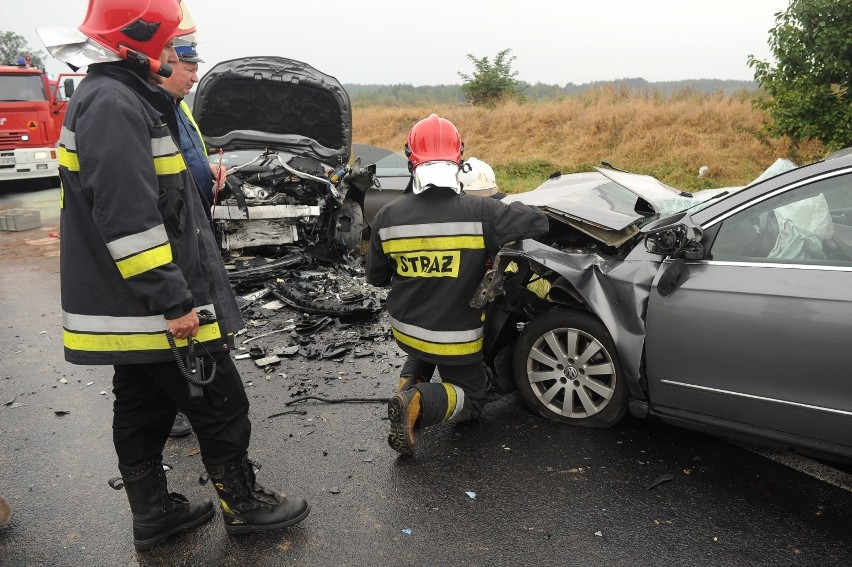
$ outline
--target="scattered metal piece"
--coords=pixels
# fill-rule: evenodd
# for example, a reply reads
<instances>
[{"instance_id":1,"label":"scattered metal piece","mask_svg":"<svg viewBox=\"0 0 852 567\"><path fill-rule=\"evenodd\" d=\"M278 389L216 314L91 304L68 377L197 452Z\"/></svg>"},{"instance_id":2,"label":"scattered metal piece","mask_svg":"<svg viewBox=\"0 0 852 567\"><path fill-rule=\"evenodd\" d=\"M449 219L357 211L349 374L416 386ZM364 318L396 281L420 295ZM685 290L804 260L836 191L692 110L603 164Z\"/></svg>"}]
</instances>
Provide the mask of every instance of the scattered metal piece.
<instances>
[{"instance_id":1,"label":"scattered metal piece","mask_svg":"<svg viewBox=\"0 0 852 567\"><path fill-rule=\"evenodd\" d=\"M305 335L314 334L332 322L332 319L328 317L313 317L305 316L296 322L295 329L297 333Z\"/></svg>"},{"instance_id":2,"label":"scattered metal piece","mask_svg":"<svg viewBox=\"0 0 852 567\"><path fill-rule=\"evenodd\" d=\"M273 310L273 311L281 309L286 305L280 300L276 299L265 304L261 306L261 309Z\"/></svg>"},{"instance_id":3,"label":"scattered metal piece","mask_svg":"<svg viewBox=\"0 0 852 567\"><path fill-rule=\"evenodd\" d=\"M301 415L306 415L308 411L300 410L289 410L269 415L267 418L268 419L290 414Z\"/></svg>"},{"instance_id":4,"label":"scattered metal piece","mask_svg":"<svg viewBox=\"0 0 852 567\"><path fill-rule=\"evenodd\" d=\"M349 347L343 346L328 345L324 351L320 354L320 359L330 359L337 358L349 352Z\"/></svg>"},{"instance_id":5,"label":"scattered metal piece","mask_svg":"<svg viewBox=\"0 0 852 567\"><path fill-rule=\"evenodd\" d=\"M370 402L387 403L391 398L326 398L318 396L309 395L296 398L285 403L285 405L289 405L308 400L314 400L332 404L339 403L372 403Z\"/></svg>"},{"instance_id":6,"label":"scattered metal piece","mask_svg":"<svg viewBox=\"0 0 852 567\"><path fill-rule=\"evenodd\" d=\"M12 405L15 401L17 397L17 394L10 399L6 402L5 401L4 405L8 406Z\"/></svg>"},{"instance_id":7,"label":"scattered metal piece","mask_svg":"<svg viewBox=\"0 0 852 567\"><path fill-rule=\"evenodd\" d=\"M71 413L69 410L57 410L54 412L56 416L62 416L67 415Z\"/></svg>"},{"instance_id":8,"label":"scattered metal piece","mask_svg":"<svg viewBox=\"0 0 852 567\"><path fill-rule=\"evenodd\" d=\"M289 325L283 328L272 331L259 335L250 338L243 341L242 344L245 344L259 338L261 338L280 333L285 332L292 331L296 327L293 325Z\"/></svg>"},{"instance_id":9,"label":"scattered metal piece","mask_svg":"<svg viewBox=\"0 0 852 567\"><path fill-rule=\"evenodd\" d=\"M297 354L300 348L298 345L290 345L292 346L282 347L278 348L272 351L272 355L283 356L291 356Z\"/></svg>"},{"instance_id":10,"label":"scattered metal piece","mask_svg":"<svg viewBox=\"0 0 852 567\"><path fill-rule=\"evenodd\" d=\"M256 359L255 364L259 367L263 367L271 365L280 363L281 359L277 356L273 355L274 356L269 356L264 358Z\"/></svg>"},{"instance_id":11,"label":"scattered metal piece","mask_svg":"<svg viewBox=\"0 0 852 567\"><path fill-rule=\"evenodd\" d=\"M673 474L666 474L659 477L645 487L646 490L652 490L664 483L672 481L677 477Z\"/></svg>"},{"instance_id":12,"label":"scattered metal piece","mask_svg":"<svg viewBox=\"0 0 852 567\"><path fill-rule=\"evenodd\" d=\"M302 356L310 360L317 358L321 353L317 350L303 347L299 349L298 353Z\"/></svg>"}]
</instances>

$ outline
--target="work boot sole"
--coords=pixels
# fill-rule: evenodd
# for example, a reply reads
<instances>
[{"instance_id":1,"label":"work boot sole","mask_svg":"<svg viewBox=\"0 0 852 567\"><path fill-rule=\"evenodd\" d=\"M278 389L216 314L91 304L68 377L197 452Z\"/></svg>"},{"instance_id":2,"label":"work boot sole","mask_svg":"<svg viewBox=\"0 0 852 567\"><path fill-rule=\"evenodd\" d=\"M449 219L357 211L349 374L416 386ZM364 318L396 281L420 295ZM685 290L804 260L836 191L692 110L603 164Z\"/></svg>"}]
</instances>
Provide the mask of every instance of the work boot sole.
<instances>
[{"instance_id":1,"label":"work boot sole","mask_svg":"<svg viewBox=\"0 0 852 567\"><path fill-rule=\"evenodd\" d=\"M264 531L280 529L297 524L304 520L310 514L310 506L308 505L304 511L299 515L293 518L275 524L261 525L244 524L242 525L225 525L225 529L228 534L237 535L247 534L258 531Z\"/></svg>"},{"instance_id":2,"label":"work boot sole","mask_svg":"<svg viewBox=\"0 0 852 567\"><path fill-rule=\"evenodd\" d=\"M392 430L388 436L388 442L389 446L402 456L413 456L413 447L409 440L411 432L408 431L408 417L403 406L403 401L398 397L392 397L388 404L388 416Z\"/></svg>"},{"instance_id":3,"label":"work boot sole","mask_svg":"<svg viewBox=\"0 0 852 567\"><path fill-rule=\"evenodd\" d=\"M163 542L169 537L179 532L188 530L212 519L215 514L215 509L211 502L210 509L206 513L183 524L178 525L171 528L165 532L154 537L144 540L140 540L134 539L134 545L136 549L142 551L150 549L157 546Z\"/></svg>"}]
</instances>

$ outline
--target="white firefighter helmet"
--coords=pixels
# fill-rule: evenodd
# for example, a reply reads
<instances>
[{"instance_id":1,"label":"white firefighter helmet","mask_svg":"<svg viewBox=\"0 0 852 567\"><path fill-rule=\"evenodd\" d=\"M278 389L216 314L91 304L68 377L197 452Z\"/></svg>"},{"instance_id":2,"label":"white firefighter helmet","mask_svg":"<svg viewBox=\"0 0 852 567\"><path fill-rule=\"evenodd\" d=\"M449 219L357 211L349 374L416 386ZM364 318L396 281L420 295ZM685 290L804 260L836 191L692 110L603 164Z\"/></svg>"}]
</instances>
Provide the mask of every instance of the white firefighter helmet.
<instances>
[{"instance_id":1,"label":"white firefighter helmet","mask_svg":"<svg viewBox=\"0 0 852 567\"><path fill-rule=\"evenodd\" d=\"M459 180L462 184L465 192L472 195L487 196L494 195L497 191L497 187L495 175L493 169L486 163L474 157L466 159L458 175Z\"/></svg>"}]
</instances>

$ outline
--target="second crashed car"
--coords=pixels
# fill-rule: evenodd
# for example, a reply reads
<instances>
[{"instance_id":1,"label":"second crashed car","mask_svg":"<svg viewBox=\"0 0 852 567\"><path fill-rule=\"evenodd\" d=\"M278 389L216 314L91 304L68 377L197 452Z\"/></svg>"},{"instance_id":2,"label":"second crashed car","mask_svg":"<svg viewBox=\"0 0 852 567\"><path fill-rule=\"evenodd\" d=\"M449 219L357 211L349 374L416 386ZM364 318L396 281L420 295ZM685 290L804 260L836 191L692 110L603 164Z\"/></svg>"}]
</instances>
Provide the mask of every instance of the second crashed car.
<instances>
[{"instance_id":1,"label":"second crashed car","mask_svg":"<svg viewBox=\"0 0 852 567\"><path fill-rule=\"evenodd\" d=\"M193 106L193 114L211 152L210 161L228 167L227 183L217 197L213 215L222 249L225 253L262 252L275 256L275 250L290 243L336 247L345 252L359 248L365 222L362 211L365 191L376 182L373 172L352 163L352 108L347 93L336 79L300 61L271 56L240 58L216 64L199 82Z\"/></svg>"},{"instance_id":2,"label":"second crashed car","mask_svg":"<svg viewBox=\"0 0 852 567\"><path fill-rule=\"evenodd\" d=\"M628 412L640 417L653 416L671 423L842 460L852 461L852 383L847 376L852 358L846 345L852 319L852 154L848 152L733 190L682 194L649 177L610 170L556 177L530 193L507 197L540 206L551 218L551 233L545 242L525 240L503 248L473 304L483 306L492 301L488 310L485 351L495 389L506 393L516 387L530 409L543 417L577 425L605 427L615 424Z\"/></svg>"}]
</instances>

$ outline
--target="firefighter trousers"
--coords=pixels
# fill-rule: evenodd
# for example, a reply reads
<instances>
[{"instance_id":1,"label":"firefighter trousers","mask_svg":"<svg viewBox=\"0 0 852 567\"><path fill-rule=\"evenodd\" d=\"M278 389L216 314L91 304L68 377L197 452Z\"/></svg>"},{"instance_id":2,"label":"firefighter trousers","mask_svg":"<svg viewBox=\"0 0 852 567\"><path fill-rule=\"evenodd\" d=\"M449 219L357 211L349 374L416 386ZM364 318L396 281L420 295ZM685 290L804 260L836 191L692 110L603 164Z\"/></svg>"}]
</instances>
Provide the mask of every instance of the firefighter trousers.
<instances>
[{"instance_id":1,"label":"firefighter trousers","mask_svg":"<svg viewBox=\"0 0 852 567\"><path fill-rule=\"evenodd\" d=\"M417 427L427 427L445 421L470 421L477 420L487 399L487 382L482 362L459 366L439 365L424 361L413 355L409 355L401 371L401 377L415 377L414 387L420 391L422 413ZM436 366L441 379L440 383L430 383Z\"/></svg>"},{"instance_id":2,"label":"firefighter trousers","mask_svg":"<svg viewBox=\"0 0 852 567\"><path fill-rule=\"evenodd\" d=\"M247 452L251 431L248 413L249 404L241 378L228 352L215 352L211 355L216 361L216 376L212 383L205 387L203 397L190 397L188 383L175 362L120 365L114 366L113 389L114 396L113 439L119 463L125 466L132 467L150 458L161 455L178 409L187 416L197 436L203 461L206 467L240 460Z\"/></svg>"}]
</instances>

